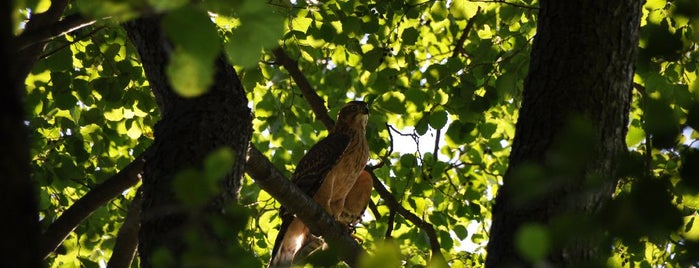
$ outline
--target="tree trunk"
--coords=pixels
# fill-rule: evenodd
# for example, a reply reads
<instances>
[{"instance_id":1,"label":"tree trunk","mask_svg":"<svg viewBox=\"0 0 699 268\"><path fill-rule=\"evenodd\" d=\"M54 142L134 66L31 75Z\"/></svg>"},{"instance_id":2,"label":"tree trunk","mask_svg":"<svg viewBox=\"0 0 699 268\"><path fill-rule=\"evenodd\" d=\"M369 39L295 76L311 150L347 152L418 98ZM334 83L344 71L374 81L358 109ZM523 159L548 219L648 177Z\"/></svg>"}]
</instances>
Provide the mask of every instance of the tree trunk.
<instances>
[{"instance_id":1,"label":"tree trunk","mask_svg":"<svg viewBox=\"0 0 699 268\"><path fill-rule=\"evenodd\" d=\"M510 158L510 165L495 201L486 266L491 267L516 266L530 266L514 246L517 232L524 223L537 223L550 227L549 231L556 233L551 227L554 221L560 220L562 215L593 215L600 206L610 199L615 182L616 159L626 151L625 137L638 42L642 0L602 1L573 1L541 0L538 27L532 50L529 73L524 85L523 99ZM560 241L555 235L547 260L554 267L562 267L594 261L609 249L597 249L594 244L600 241L600 236L581 237ZM543 176L531 177L522 176L525 167L539 167ZM522 197L522 186L534 187L537 194ZM576 233L574 227L567 232Z\"/></svg>"},{"instance_id":2,"label":"tree trunk","mask_svg":"<svg viewBox=\"0 0 699 268\"><path fill-rule=\"evenodd\" d=\"M195 98L181 98L172 91L165 73L165 69L171 46L160 27L160 18L143 18L125 24L128 35L137 48L146 74L161 111L161 121L155 126L155 141L153 145L154 152L146 157L143 184L143 203L142 207L139 252L143 268L152 266L151 253L162 248L167 249L177 265L183 265L181 261L182 254L188 249L185 239L186 231L206 225L206 218L200 216L222 213L229 202L237 198L244 170L245 156L251 133L251 116L246 97L234 70L222 55L216 61L215 83L206 94ZM174 176L184 168L196 168L201 169L204 158L213 150L225 146L229 147L234 151L235 163L222 183L224 191L199 212L185 209L174 193L172 187ZM221 243L232 237L225 238L219 237L210 232L211 237L207 238L215 248L221 252L231 244Z\"/></svg>"},{"instance_id":3,"label":"tree trunk","mask_svg":"<svg viewBox=\"0 0 699 268\"><path fill-rule=\"evenodd\" d=\"M34 186L30 180L28 132L24 123L25 113L23 102L24 78L13 75L10 69L16 66L16 58L12 32L12 1L3 1L0 5L0 60L7 69L0 72L0 147L4 151L0 155L0 201L3 211L3 218L0 222L0 227L4 230L0 245L0 251L3 255L0 259L0 267L41 267L41 262L38 252L38 238L39 230L37 205Z\"/></svg>"}]
</instances>

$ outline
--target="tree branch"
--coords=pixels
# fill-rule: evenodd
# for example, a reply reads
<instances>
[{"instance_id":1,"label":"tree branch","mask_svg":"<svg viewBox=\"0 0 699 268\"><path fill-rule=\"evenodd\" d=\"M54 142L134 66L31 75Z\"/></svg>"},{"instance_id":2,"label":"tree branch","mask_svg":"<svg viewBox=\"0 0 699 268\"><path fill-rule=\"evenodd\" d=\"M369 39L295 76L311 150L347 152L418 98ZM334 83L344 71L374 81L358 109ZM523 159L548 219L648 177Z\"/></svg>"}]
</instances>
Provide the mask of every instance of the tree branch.
<instances>
[{"instance_id":1,"label":"tree branch","mask_svg":"<svg viewBox=\"0 0 699 268\"><path fill-rule=\"evenodd\" d=\"M48 228L42 235L40 239L40 255L43 260L60 245L65 239L80 223L97 209L120 194L125 190L140 181L140 174L144 165L144 155L150 150L147 150L116 174L89 192L77 201L56 220Z\"/></svg>"},{"instance_id":2,"label":"tree branch","mask_svg":"<svg viewBox=\"0 0 699 268\"><path fill-rule=\"evenodd\" d=\"M508 2L504 0L468 0L471 2L490 3L496 3L508 5L521 8L530 9L534 10L539 8L535 6L530 6L516 3L510 2Z\"/></svg>"},{"instance_id":3,"label":"tree branch","mask_svg":"<svg viewBox=\"0 0 699 268\"><path fill-rule=\"evenodd\" d=\"M327 129L331 129L334 125L334 120L329 117L327 108L326 108L324 100L318 95L301 71L298 66L298 62L290 58L282 48L277 48L272 51L276 57L276 61L284 67L298 86L317 118L324 124Z\"/></svg>"},{"instance_id":4,"label":"tree branch","mask_svg":"<svg viewBox=\"0 0 699 268\"><path fill-rule=\"evenodd\" d=\"M45 43L37 43L24 47L20 47L19 44L15 44L16 52L16 66L10 69L10 77L18 81L20 80L24 81L27 76L42 52L43 52ZM25 32L33 32L45 28L59 20L59 19L68 5L69 0L53 0L48 10L42 13L32 15L24 29ZM13 38L12 42L16 42L19 41Z\"/></svg>"},{"instance_id":5,"label":"tree branch","mask_svg":"<svg viewBox=\"0 0 699 268\"><path fill-rule=\"evenodd\" d=\"M371 169L366 169L371 175L374 182L374 188L386 202L389 208L393 211L395 211L406 219L412 222L416 226L424 230L428 237L432 252L432 260L436 257L443 257L434 227L400 205L393 195L387 190Z\"/></svg>"},{"instance_id":6,"label":"tree branch","mask_svg":"<svg viewBox=\"0 0 699 268\"><path fill-rule=\"evenodd\" d=\"M453 52L452 57L456 57L462 52L463 48L463 46L468 36L468 34L473 27L475 20L476 16L478 16L481 10L481 9L479 6L476 12L468 21L460 37L457 41Z\"/></svg>"},{"instance_id":7,"label":"tree branch","mask_svg":"<svg viewBox=\"0 0 699 268\"><path fill-rule=\"evenodd\" d=\"M121 227L118 232L112 255L107 265L107 268L126 268L130 267L138 247L138 235L140 227L140 216L142 200L142 193L139 187L136 195L132 201L125 219Z\"/></svg>"},{"instance_id":8,"label":"tree branch","mask_svg":"<svg viewBox=\"0 0 699 268\"><path fill-rule=\"evenodd\" d=\"M339 223L331 216L317 203L303 192L295 185L283 176L260 151L251 145L248 152L248 159L246 162L246 171L256 182L261 188L267 192L278 201L286 208L304 222L313 234L323 237L326 242L333 248L338 249L339 257L351 267L356 267L358 258L364 251L350 235L349 231L346 227Z\"/></svg>"},{"instance_id":9,"label":"tree branch","mask_svg":"<svg viewBox=\"0 0 699 268\"><path fill-rule=\"evenodd\" d=\"M18 49L21 50L33 45L49 41L54 38L86 26L93 24L96 20L86 18L79 14L75 14L66 17L62 20L48 26L34 29L27 29L18 36L16 38Z\"/></svg>"},{"instance_id":10,"label":"tree branch","mask_svg":"<svg viewBox=\"0 0 699 268\"><path fill-rule=\"evenodd\" d=\"M423 229L426 233L430 242L432 253L432 258L438 257L443 259L440 246L433 226L407 210L401 206L389 191L384 187L382 182L375 175L372 167L365 168L372 176L374 187L383 199L387 201L389 208L415 224L419 228ZM273 51L275 56L290 73L295 80L298 79L297 83L304 93L304 96L318 118L322 120L324 119L332 123L332 125L323 121L324 125L330 130L335 122L329 117L323 101L315 92L298 68L297 63L291 59L286 54L280 47ZM255 168L269 170L265 173L259 171L260 173L253 175L248 166L246 166L246 172L260 184L260 182L255 178L266 179L273 175L278 176L286 185L281 186L272 184L267 187L274 188L269 190L263 188L287 208L287 204L278 198L270 190L276 191L282 194L297 195L289 193L292 191L299 191L297 187L283 177L266 158L256 148L252 147L249 151L247 164L262 165ZM311 203L306 205L314 207L312 210L320 209L316 213L320 212L326 216L330 217L320 206L302 193L300 194ZM287 201L292 203L297 202L299 204L298 197ZM300 80L307 85L301 86ZM331 217L331 222L337 224ZM390 136L390 125L386 124L389 129ZM266 164L259 164L266 160ZM320 226L329 226L324 223ZM306 224L306 219L301 218ZM310 221L315 218L309 218ZM303 209L303 205L299 208ZM292 209L289 210L296 212ZM357 244L352 240L355 245Z\"/></svg>"}]
</instances>

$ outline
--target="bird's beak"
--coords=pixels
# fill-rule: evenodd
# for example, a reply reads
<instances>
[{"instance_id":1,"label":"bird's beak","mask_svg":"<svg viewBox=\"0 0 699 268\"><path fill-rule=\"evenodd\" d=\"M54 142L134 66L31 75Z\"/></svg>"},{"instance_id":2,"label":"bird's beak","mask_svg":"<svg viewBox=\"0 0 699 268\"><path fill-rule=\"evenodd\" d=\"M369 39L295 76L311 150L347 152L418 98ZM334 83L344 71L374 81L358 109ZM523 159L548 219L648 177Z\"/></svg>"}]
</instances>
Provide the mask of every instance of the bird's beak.
<instances>
[{"instance_id":1,"label":"bird's beak","mask_svg":"<svg viewBox=\"0 0 699 268\"><path fill-rule=\"evenodd\" d=\"M369 114L369 109L368 104L366 105L363 107L362 106L362 111L360 111L364 114Z\"/></svg>"}]
</instances>

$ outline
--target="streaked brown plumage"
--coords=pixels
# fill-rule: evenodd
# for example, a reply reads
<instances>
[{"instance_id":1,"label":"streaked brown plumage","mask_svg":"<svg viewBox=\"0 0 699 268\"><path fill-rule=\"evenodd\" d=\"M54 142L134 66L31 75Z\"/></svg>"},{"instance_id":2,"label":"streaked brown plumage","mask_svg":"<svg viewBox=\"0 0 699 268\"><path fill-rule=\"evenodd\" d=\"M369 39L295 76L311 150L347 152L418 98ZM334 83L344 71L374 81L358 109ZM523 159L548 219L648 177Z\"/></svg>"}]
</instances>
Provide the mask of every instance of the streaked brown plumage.
<instances>
[{"instance_id":1,"label":"streaked brown plumage","mask_svg":"<svg viewBox=\"0 0 699 268\"><path fill-rule=\"evenodd\" d=\"M343 106L339 113L336 124L330 131L328 136L313 146L300 161L291 180L303 191L310 196L337 220L341 219L346 203L354 203L348 196L358 180L362 171L368 160L369 155L368 144L365 136L368 116L368 105L361 101L352 101ZM270 267L290 267L298 251L306 244L312 240L308 228L297 218L282 207L280 214L282 218L282 224L273 249ZM352 221L362 215L357 211L360 205L353 205L348 217L354 217ZM358 194L353 193L350 197L360 197L369 199L371 188L369 188L368 193ZM366 179L361 179L362 184L361 189L365 189ZM356 200L363 203L365 200Z\"/></svg>"}]
</instances>

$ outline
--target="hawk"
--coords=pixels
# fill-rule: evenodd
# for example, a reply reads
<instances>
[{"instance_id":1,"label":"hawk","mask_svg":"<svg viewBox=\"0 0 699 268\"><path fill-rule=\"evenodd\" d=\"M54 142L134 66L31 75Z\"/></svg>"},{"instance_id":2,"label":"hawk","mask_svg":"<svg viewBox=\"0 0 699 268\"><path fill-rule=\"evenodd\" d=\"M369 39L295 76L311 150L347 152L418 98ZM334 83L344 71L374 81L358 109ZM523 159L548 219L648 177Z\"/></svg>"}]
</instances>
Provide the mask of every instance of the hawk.
<instances>
[{"instance_id":1,"label":"hawk","mask_svg":"<svg viewBox=\"0 0 699 268\"><path fill-rule=\"evenodd\" d=\"M367 103L360 101L351 101L343 106L338 115L336 124L330 131L328 136L317 143L303 156L296 168L291 180L305 193L310 196L326 210L334 218L344 224L351 224L358 220L369 201L372 185L370 176L363 170L369 158L368 144L365 136L369 110ZM280 211L282 223L273 248L269 267L289 267L293 263L294 258L301 248L315 241L304 223L282 207Z\"/></svg>"}]
</instances>

